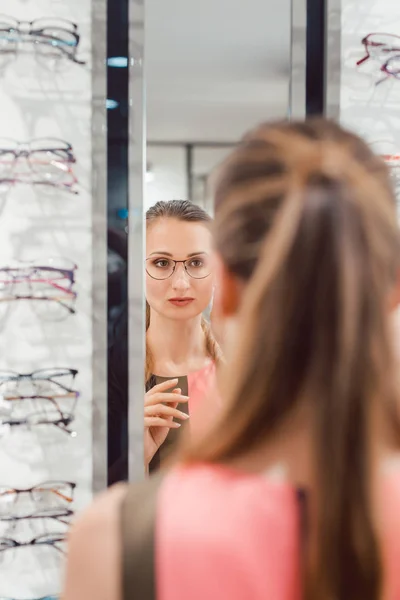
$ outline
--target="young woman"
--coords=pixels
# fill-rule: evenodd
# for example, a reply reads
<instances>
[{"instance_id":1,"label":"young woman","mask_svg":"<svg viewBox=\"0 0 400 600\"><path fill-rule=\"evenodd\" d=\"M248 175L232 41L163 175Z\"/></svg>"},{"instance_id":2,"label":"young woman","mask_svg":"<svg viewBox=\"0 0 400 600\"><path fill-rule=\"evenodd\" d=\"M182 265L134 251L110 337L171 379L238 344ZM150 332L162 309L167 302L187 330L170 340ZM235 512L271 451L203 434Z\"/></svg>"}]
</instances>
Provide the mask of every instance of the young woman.
<instances>
[{"instance_id":1,"label":"young woman","mask_svg":"<svg viewBox=\"0 0 400 600\"><path fill-rule=\"evenodd\" d=\"M260 126L244 138L222 167L215 193L220 278L217 305L220 315L231 317L239 309L237 338L225 378L223 415L209 433L183 447L178 463L162 477L153 477L143 485L118 486L97 500L72 529L64 600L127 600L131 598L169 600L239 599L308 600L397 600L400 596L400 468L398 464L400 433L398 414L399 393L392 330L392 311L399 301L400 243L394 199L386 167L358 137L325 120Z\"/></svg>"},{"instance_id":2,"label":"young woman","mask_svg":"<svg viewBox=\"0 0 400 600\"><path fill-rule=\"evenodd\" d=\"M215 387L215 367L219 357L219 349L202 314L210 306L215 282L213 264L213 247L210 227L211 219L203 209L187 201L158 202L146 212L147 229L146 244L146 297L147 301L146 364L145 431L145 464L150 466L150 471L157 469L173 447L177 432L183 423L190 421L189 428L196 428L196 414L202 394ZM216 407L209 407L213 416Z\"/></svg>"}]
</instances>

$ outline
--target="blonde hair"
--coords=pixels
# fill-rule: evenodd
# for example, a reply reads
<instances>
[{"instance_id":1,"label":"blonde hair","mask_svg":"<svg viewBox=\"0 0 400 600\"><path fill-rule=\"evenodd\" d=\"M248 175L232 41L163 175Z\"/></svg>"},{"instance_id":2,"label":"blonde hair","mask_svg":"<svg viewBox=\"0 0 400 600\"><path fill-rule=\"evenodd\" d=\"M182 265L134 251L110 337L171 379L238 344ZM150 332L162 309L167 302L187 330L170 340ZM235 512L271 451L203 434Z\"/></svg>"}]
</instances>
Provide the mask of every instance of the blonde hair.
<instances>
[{"instance_id":1,"label":"blonde hair","mask_svg":"<svg viewBox=\"0 0 400 600\"><path fill-rule=\"evenodd\" d=\"M172 218L186 222L201 222L211 225L212 219L202 208L186 200L173 200L169 201L160 201L150 208L146 213L146 223L148 225L161 218ZM201 326L205 336L205 347L207 355L218 364L222 356L220 348L213 335L209 324L204 317L202 317ZM145 382L148 382L153 374L153 356L146 340ZM150 307L146 301L146 333L150 325Z\"/></svg>"},{"instance_id":2,"label":"blonde hair","mask_svg":"<svg viewBox=\"0 0 400 600\"><path fill-rule=\"evenodd\" d=\"M371 488L375 472L372 447L371 426L378 409L396 447L400 449L400 428L397 410L398 394L395 379L396 365L390 331L387 300L396 283L400 266L400 240L396 217L395 200L386 166L361 139L332 122L316 118L307 122L261 125L247 135L221 166L215 192L216 246L227 268L247 284L241 311L239 338L234 359L228 370L223 388L227 411L203 441L190 440L182 455L186 462L226 462L273 439L285 421L299 406L307 406L311 419L315 484L309 515L310 530L315 540L315 564L304 573L304 597L310 600L376 600L381 597L383 585L381 550L375 526Z\"/></svg>"}]
</instances>

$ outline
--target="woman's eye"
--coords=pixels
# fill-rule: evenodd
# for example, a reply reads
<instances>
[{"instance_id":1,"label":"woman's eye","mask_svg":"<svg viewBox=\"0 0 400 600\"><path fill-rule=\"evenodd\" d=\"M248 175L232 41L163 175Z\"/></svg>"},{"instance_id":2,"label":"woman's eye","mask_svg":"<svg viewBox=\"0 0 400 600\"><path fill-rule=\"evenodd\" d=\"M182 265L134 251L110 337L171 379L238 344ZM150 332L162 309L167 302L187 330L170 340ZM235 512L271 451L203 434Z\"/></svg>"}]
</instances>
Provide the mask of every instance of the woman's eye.
<instances>
[{"instance_id":1,"label":"woman's eye","mask_svg":"<svg viewBox=\"0 0 400 600\"><path fill-rule=\"evenodd\" d=\"M166 259L159 259L154 262L154 265L159 268L167 268L169 265L169 261Z\"/></svg>"},{"instance_id":2,"label":"woman's eye","mask_svg":"<svg viewBox=\"0 0 400 600\"><path fill-rule=\"evenodd\" d=\"M203 266L203 261L200 259L193 259L190 264L192 267L199 268Z\"/></svg>"}]
</instances>

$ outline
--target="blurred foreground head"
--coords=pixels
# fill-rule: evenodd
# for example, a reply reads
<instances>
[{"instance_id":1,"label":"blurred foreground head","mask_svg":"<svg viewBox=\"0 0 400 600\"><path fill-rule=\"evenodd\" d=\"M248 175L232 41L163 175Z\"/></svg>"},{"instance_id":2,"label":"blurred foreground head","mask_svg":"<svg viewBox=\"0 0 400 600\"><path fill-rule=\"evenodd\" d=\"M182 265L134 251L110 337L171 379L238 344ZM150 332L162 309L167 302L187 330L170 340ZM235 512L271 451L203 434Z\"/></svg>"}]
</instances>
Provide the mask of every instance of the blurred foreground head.
<instances>
[{"instance_id":1,"label":"blurred foreground head","mask_svg":"<svg viewBox=\"0 0 400 600\"><path fill-rule=\"evenodd\" d=\"M220 257L222 281L219 302L226 315L239 309L239 337L223 390L228 407L223 421L202 444L189 450L189 459L226 463L254 448L266 448L294 414L304 410L312 435L315 482L312 492L312 527L315 534L314 563L305 580L306 597L321 600L377 600L383 580L379 546L374 524L371 485L375 464L373 451L380 443L399 445L391 308L398 303L400 244L395 205L388 169L361 139L329 121L318 119L305 122L261 125L248 133L218 170L215 186L216 246ZM245 289L239 303L234 291L238 285Z\"/></svg>"}]
</instances>

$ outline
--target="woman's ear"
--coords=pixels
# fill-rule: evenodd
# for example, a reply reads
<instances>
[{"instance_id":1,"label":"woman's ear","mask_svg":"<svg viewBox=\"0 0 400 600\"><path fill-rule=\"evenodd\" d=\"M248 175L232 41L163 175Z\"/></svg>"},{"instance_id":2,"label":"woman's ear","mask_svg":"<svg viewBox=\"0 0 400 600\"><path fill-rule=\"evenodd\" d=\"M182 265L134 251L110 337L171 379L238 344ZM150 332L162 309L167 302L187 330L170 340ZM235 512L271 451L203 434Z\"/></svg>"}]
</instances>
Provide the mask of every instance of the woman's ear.
<instances>
[{"instance_id":1,"label":"woman's ear","mask_svg":"<svg viewBox=\"0 0 400 600\"><path fill-rule=\"evenodd\" d=\"M217 255L216 260L216 283L214 296L213 311L214 315L218 318L225 318L235 316L238 310L242 293L242 285L236 277L227 269L220 256Z\"/></svg>"}]
</instances>

